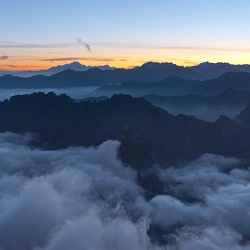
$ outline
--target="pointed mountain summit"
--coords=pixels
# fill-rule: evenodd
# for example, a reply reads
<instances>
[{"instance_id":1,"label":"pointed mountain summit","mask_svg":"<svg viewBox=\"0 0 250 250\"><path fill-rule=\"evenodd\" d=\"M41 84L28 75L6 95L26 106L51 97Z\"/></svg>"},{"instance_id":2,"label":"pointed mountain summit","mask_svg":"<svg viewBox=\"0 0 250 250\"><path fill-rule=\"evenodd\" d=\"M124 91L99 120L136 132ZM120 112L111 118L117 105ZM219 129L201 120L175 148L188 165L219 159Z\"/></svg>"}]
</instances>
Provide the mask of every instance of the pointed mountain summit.
<instances>
[{"instance_id":1,"label":"pointed mountain summit","mask_svg":"<svg viewBox=\"0 0 250 250\"><path fill-rule=\"evenodd\" d=\"M60 72L61 71L67 70L69 69L77 71L83 71L87 70L92 67L90 66L86 66L76 61L73 62L68 64L55 66L56 67L52 67L46 71L57 71L56 73Z\"/></svg>"},{"instance_id":2,"label":"pointed mountain summit","mask_svg":"<svg viewBox=\"0 0 250 250\"><path fill-rule=\"evenodd\" d=\"M16 71L6 72L9 74L14 76L25 77L29 77L37 75L50 76L61 72L67 70L82 71L86 71L92 68L97 68L103 70L112 70L116 68L112 67L108 66L110 65L92 66L87 66L76 61L73 62L68 64L67 64L55 66L50 68L46 70L36 71L22 71L14 72ZM0 76L2 75L6 75L6 73L2 72L0 72Z\"/></svg>"},{"instance_id":3,"label":"pointed mountain summit","mask_svg":"<svg viewBox=\"0 0 250 250\"><path fill-rule=\"evenodd\" d=\"M87 66L76 61L73 62L69 64L61 65L60 65L51 68L47 70L51 75L57 73L61 72L62 71L67 70L82 71L86 71L92 68L97 68L103 70L112 70L116 68L112 67L108 66L110 65L96 66Z\"/></svg>"}]
</instances>

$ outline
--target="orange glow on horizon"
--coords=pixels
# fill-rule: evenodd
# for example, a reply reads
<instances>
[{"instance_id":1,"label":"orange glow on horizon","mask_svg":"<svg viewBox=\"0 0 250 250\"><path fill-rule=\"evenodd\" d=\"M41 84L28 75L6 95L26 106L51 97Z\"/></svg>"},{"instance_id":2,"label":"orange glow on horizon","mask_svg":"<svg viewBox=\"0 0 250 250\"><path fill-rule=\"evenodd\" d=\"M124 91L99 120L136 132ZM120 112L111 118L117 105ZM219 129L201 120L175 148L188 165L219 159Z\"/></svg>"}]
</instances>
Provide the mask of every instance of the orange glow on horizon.
<instances>
[{"instance_id":1,"label":"orange glow on horizon","mask_svg":"<svg viewBox=\"0 0 250 250\"><path fill-rule=\"evenodd\" d=\"M150 51L150 53L145 53L145 51L134 51L134 53L127 53L126 56L117 54L119 55L110 54L107 56L104 54L99 55L93 53L88 57L79 57L75 56L69 57L55 57L51 59L43 59L39 60L36 58L12 58L10 57L6 60L0 60L0 71L37 71L44 70L61 65L69 64L76 61L87 66L99 66L108 65L112 67L130 69L134 67L139 66L147 62L158 62L160 63L165 62L172 63L177 65L186 67L190 66L194 66L207 61L212 63L223 62L234 64L250 64L249 53L227 53L222 51L219 53L214 53L200 52L195 54L189 51L182 51L182 53L178 53L175 51L170 51L162 53L154 51Z\"/></svg>"}]
</instances>

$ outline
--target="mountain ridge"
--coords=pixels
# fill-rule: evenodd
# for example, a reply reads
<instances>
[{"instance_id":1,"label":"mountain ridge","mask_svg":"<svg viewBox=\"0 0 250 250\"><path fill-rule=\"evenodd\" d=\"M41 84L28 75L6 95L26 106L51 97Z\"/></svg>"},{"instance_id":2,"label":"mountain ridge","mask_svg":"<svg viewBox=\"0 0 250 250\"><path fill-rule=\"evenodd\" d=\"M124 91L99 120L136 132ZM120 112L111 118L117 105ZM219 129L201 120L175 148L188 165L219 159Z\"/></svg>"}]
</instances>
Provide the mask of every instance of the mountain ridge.
<instances>
[{"instance_id":1,"label":"mountain ridge","mask_svg":"<svg viewBox=\"0 0 250 250\"><path fill-rule=\"evenodd\" d=\"M54 66L46 70L34 71L13 71L3 72L5 71L0 72L0 76L9 74L14 76L25 77L25 78L34 76L35 75L39 75L50 76L61 72L68 69L76 71L86 71L92 68L98 68L102 70L112 70L116 68L112 67L108 66L110 65L92 66L87 66L76 61L73 62L68 64Z\"/></svg>"},{"instance_id":2,"label":"mountain ridge","mask_svg":"<svg viewBox=\"0 0 250 250\"><path fill-rule=\"evenodd\" d=\"M160 68L164 69L164 67L168 66L170 72L173 68L177 66L181 70L185 69L189 75L189 79L194 78L200 80L207 80L216 78L228 72L250 72L250 64L236 64L238 65L223 62L213 63L207 62L203 62L197 65L193 66L179 66L170 62L147 62L139 66L137 66L131 69L149 69L153 67L160 69ZM98 68L102 70L115 70L120 68L110 67L109 65L95 66L87 66L76 61L62 65L54 66L46 70L34 71L9 71L5 72L0 70L0 76L8 74L15 76L26 77L30 77L34 75L41 75L50 76L57 73L61 72L61 71L69 69L77 71L86 71L92 68Z\"/></svg>"},{"instance_id":3,"label":"mountain ridge","mask_svg":"<svg viewBox=\"0 0 250 250\"><path fill-rule=\"evenodd\" d=\"M207 80L203 81L191 79L184 79L178 76L171 76L163 80L149 83L137 82L125 82L119 85L115 84L107 84L95 90L88 94L93 96L104 95L109 97L115 94L129 94L135 96L140 96L152 94L170 96L193 95L203 95L208 96L215 95L219 94L227 89L245 90L248 91L250 90L250 73L246 72L228 72L223 75L217 78L211 80Z\"/></svg>"},{"instance_id":4,"label":"mountain ridge","mask_svg":"<svg viewBox=\"0 0 250 250\"><path fill-rule=\"evenodd\" d=\"M156 164L166 167L181 160L192 160L204 153L210 153L249 159L250 134L249 129L227 118L221 118L212 123L203 121L190 116L181 115L175 116L162 109L154 106L143 98L134 98L128 95L115 95L109 99L96 102L90 101L77 103L64 94L58 96L53 93L45 94L40 92L35 94L11 97L11 99L0 103L0 132L10 131L21 134L28 132L37 134L35 145L47 149L55 149L73 146L96 146L109 139L121 141L119 155L123 162L138 169L144 169Z\"/></svg>"},{"instance_id":5,"label":"mountain ridge","mask_svg":"<svg viewBox=\"0 0 250 250\"><path fill-rule=\"evenodd\" d=\"M228 72L250 72L250 65L248 64L237 65L226 63L221 62L215 63L203 62L196 66L192 66L190 67L194 72L200 76L201 80L209 80L214 79Z\"/></svg>"},{"instance_id":6,"label":"mountain ridge","mask_svg":"<svg viewBox=\"0 0 250 250\"><path fill-rule=\"evenodd\" d=\"M180 77L189 78L193 76L193 73L186 69L182 67L177 66L173 64L153 64L153 67L147 67L147 64L143 67L130 69L129 70L123 69L107 70L103 70L96 68L92 68L86 71L75 71L69 69L50 76L37 75L32 77L24 78L9 75L7 81L5 76L0 77L0 88L49 88L54 87L61 88L65 87L88 86L99 86L107 84L116 84L128 81L138 81L147 82L160 81L166 78L174 75L178 75Z\"/></svg>"}]
</instances>

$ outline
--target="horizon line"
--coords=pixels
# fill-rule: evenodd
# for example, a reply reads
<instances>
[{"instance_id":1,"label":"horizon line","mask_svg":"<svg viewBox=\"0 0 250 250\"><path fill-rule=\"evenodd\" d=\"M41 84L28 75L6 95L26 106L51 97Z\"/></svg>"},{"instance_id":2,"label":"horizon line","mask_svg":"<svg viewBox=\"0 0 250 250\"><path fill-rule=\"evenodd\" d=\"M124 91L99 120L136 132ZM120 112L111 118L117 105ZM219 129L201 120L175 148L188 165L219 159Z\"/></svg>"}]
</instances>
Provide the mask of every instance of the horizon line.
<instances>
[{"instance_id":1,"label":"horizon line","mask_svg":"<svg viewBox=\"0 0 250 250\"><path fill-rule=\"evenodd\" d=\"M26 66L31 69L24 70L20 69L19 71L18 68L22 68L22 66L9 65L5 64L5 66L11 68L9 69L4 69L0 67L0 70L2 73L7 72L33 72L46 71L51 69L52 68L68 65L75 63L79 63L83 66L95 68L94 67L108 66L117 69L127 69L127 70L143 66L143 65L148 63L163 64L172 64L177 66L186 68L190 68L201 65L206 63L211 64L227 64L235 66L244 66L249 65L250 67L250 63L248 64L246 63L242 64L238 63L238 64L231 63L224 61L225 62L221 61L216 62L206 61L195 63L191 63L191 65L179 64L172 62L175 61L184 61L187 63L193 61L183 60L177 60L175 59L172 61L146 61L141 64L131 66L127 67L120 67L110 66L110 64L109 63L105 64L87 65L80 62L76 59L82 59L80 58L76 58L70 57L72 58L59 58L58 60L54 59L46 60L38 60L41 61L46 61L57 62L64 61L66 62L68 60L72 62L61 64L53 65L52 67L46 68L41 68L39 66ZM34 70L33 71L32 68L39 68L41 69ZM100 61L104 61L106 60L102 60Z\"/></svg>"}]
</instances>

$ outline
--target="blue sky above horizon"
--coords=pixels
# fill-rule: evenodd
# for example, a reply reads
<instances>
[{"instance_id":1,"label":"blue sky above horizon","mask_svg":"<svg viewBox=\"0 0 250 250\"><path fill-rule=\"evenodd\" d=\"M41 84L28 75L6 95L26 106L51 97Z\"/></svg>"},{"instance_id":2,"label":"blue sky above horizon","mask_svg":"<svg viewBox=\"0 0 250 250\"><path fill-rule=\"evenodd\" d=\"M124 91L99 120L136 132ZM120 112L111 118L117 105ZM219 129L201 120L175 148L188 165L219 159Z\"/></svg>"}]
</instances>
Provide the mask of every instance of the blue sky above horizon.
<instances>
[{"instance_id":1,"label":"blue sky above horizon","mask_svg":"<svg viewBox=\"0 0 250 250\"><path fill-rule=\"evenodd\" d=\"M131 67L142 64L147 61L156 61L161 62L166 61L186 66L200 63L204 61L217 62L228 62L236 64L250 64L250 34L249 30L250 18L250 0L212 0L208 1L194 0L130 0L126 1L116 0L93 0L89 1L81 0L64 1L52 0L35 1L31 0L14 0L8 1L0 0L2 9L0 27L0 70L45 69L56 65L78 61L86 65L100 65L107 64L118 67Z\"/></svg>"}]
</instances>

